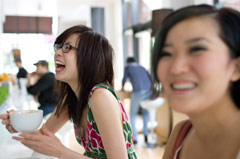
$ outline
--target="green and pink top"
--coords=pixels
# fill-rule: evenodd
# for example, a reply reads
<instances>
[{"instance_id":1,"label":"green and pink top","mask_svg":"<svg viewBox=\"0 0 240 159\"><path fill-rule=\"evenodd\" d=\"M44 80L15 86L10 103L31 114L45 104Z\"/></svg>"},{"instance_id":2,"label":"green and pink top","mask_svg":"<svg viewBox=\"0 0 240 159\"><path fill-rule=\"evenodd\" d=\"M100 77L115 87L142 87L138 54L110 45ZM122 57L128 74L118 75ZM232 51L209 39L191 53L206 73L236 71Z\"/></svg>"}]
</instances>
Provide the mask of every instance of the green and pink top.
<instances>
[{"instance_id":1,"label":"green and pink top","mask_svg":"<svg viewBox=\"0 0 240 159\"><path fill-rule=\"evenodd\" d=\"M133 140L132 131L129 123L128 122L128 118L123 106L123 105L119 98L116 94L111 87L104 85L97 85L92 88L92 89L89 94L88 99L88 110L87 121L86 134L85 139L82 137L78 137L79 132L83 131L83 130L75 125L74 124L75 135L78 142L80 144L84 147L85 151L84 155L93 158L98 159L102 159L107 158L106 152L105 152L101 137L97 127L97 125L94 119L89 102L91 97L95 90L100 88L104 88L108 90L113 93L113 94L116 98L118 102L122 112L123 132L126 145L126 147L128 155L128 159L137 159L137 157L134 151L134 147Z\"/></svg>"}]
</instances>

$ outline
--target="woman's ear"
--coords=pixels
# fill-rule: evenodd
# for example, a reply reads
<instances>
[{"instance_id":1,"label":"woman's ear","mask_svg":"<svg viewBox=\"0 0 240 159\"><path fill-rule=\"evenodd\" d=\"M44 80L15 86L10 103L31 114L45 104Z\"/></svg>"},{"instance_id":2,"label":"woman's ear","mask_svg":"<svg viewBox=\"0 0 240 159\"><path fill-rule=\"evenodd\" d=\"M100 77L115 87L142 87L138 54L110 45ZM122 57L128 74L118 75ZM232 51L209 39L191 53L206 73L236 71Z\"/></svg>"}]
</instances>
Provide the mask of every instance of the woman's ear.
<instances>
[{"instance_id":1,"label":"woman's ear","mask_svg":"<svg viewBox=\"0 0 240 159\"><path fill-rule=\"evenodd\" d=\"M234 71L232 75L230 80L233 82L238 81L240 78L240 57L239 57L236 59L235 59L234 63L235 61L234 65L235 69L234 67Z\"/></svg>"}]
</instances>

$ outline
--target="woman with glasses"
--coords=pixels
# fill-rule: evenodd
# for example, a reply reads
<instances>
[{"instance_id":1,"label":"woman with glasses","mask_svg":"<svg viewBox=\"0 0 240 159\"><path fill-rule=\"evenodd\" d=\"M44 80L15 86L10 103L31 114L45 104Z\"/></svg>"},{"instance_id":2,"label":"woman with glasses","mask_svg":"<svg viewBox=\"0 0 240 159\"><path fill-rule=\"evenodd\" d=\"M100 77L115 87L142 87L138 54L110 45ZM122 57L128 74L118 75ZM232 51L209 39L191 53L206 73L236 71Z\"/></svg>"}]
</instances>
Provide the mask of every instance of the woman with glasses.
<instances>
[{"instance_id":1,"label":"woman with glasses","mask_svg":"<svg viewBox=\"0 0 240 159\"><path fill-rule=\"evenodd\" d=\"M32 134L21 134L20 137L13 137L35 151L44 154L57 157L60 159L84 159L97 158L120 159L136 159L132 137L132 132L129 124L127 115L121 102L113 90L113 49L106 38L85 26L79 26L72 27L63 32L56 40L54 46L55 52L56 78L59 82L60 94L60 99L55 111L43 126L38 133ZM70 119L73 120L76 139L85 149L85 153L81 154L73 151L64 146L54 134L58 130ZM12 128L7 119L7 114L1 116L10 132L16 132Z\"/></svg>"},{"instance_id":2,"label":"woman with glasses","mask_svg":"<svg viewBox=\"0 0 240 159\"><path fill-rule=\"evenodd\" d=\"M240 142L240 99L239 101L240 87L240 13L232 9L225 8L218 10L211 6L207 5L199 5L197 6L190 6L176 11L167 17L164 21L155 42L153 57L153 64L154 74L156 82L161 82L163 88L163 92L168 100L169 106L174 110L188 115L189 119L182 121L176 125L167 144L163 158L168 159L234 159L239 158Z\"/></svg>"}]
</instances>

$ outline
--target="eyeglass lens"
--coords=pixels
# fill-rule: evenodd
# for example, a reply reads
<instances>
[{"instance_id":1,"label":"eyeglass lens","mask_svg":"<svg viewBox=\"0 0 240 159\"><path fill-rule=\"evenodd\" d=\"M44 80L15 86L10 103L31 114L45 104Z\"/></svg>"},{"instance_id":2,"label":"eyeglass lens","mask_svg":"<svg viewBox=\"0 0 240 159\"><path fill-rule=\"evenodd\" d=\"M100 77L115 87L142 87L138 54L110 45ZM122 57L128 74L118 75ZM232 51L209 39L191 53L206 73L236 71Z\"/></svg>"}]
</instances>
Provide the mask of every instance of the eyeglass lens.
<instances>
[{"instance_id":1,"label":"eyeglass lens","mask_svg":"<svg viewBox=\"0 0 240 159\"><path fill-rule=\"evenodd\" d=\"M62 44L55 44L54 46L54 50L55 52L61 48L64 53L66 53L70 51L70 49L74 48L75 50L76 48L68 44L60 45Z\"/></svg>"}]
</instances>

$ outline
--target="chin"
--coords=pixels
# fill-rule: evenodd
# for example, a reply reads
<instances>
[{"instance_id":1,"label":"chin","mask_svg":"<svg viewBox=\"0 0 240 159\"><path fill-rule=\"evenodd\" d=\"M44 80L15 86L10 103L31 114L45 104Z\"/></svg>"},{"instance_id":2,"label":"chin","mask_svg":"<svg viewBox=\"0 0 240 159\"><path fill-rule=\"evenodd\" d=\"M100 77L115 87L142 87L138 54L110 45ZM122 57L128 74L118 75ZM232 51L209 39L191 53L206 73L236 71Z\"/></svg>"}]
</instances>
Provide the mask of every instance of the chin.
<instances>
[{"instance_id":1,"label":"chin","mask_svg":"<svg viewBox=\"0 0 240 159\"><path fill-rule=\"evenodd\" d=\"M65 81L61 76L56 74L55 77L56 79L62 82L66 82Z\"/></svg>"},{"instance_id":2,"label":"chin","mask_svg":"<svg viewBox=\"0 0 240 159\"><path fill-rule=\"evenodd\" d=\"M203 110L201 107L195 104L196 105L192 104L187 104L181 103L183 104L177 103L179 104L173 104L169 103L169 107L170 107L176 112L184 114L190 116L188 115L198 114L202 112Z\"/></svg>"},{"instance_id":3,"label":"chin","mask_svg":"<svg viewBox=\"0 0 240 159\"><path fill-rule=\"evenodd\" d=\"M184 114L188 113L191 108L192 110L192 107L188 104L184 102L178 102L180 101L176 102L173 102L169 101L168 103L169 107L173 109L175 111L180 113L184 113Z\"/></svg>"},{"instance_id":4,"label":"chin","mask_svg":"<svg viewBox=\"0 0 240 159\"><path fill-rule=\"evenodd\" d=\"M55 77L56 79L61 81L61 80L58 74L56 72Z\"/></svg>"}]
</instances>

